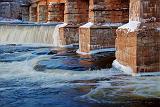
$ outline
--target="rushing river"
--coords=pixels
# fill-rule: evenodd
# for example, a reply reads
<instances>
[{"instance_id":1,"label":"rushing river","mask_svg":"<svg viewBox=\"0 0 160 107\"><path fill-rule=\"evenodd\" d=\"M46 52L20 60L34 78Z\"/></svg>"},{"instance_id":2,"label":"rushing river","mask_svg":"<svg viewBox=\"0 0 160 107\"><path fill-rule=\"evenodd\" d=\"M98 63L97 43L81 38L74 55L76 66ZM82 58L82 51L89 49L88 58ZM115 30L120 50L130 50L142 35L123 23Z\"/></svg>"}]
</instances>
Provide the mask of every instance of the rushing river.
<instances>
[{"instance_id":1,"label":"rushing river","mask_svg":"<svg viewBox=\"0 0 160 107\"><path fill-rule=\"evenodd\" d=\"M114 52L101 53L90 56L83 56L76 54L77 47L67 48L56 48L47 46L45 47L39 46L34 46L16 45L12 44L10 45L0 45L0 107L145 107L154 106L160 105L160 76L145 76L133 77L125 74L111 67L112 67L112 63L115 58Z\"/></svg>"}]
</instances>

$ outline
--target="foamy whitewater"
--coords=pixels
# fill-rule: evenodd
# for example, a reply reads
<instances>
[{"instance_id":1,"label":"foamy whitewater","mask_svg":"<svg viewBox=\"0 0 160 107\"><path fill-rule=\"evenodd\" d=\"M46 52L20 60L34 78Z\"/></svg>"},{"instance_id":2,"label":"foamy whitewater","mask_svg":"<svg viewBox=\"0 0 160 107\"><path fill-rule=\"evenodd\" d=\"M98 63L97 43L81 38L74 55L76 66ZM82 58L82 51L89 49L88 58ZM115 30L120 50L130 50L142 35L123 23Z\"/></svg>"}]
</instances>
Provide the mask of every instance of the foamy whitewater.
<instances>
[{"instance_id":1,"label":"foamy whitewater","mask_svg":"<svg viewBox=\"0 0 160 107\"><path fill-rule=\"evenodd\" d=\"M3 44L49 44L57 47L61 45L60 39L59 36L59 27L60 27L65 24L60 24L56 23L58 24L38 24L40 25L34 24L4 24L0 24L0 43Z\"/></svg>"},{"instance_id":2,"label":"foamy whitewater","mask_svg":"<svg viewBox=\"0 0 160 107\"><path fill-rule=\"evenodd\" d=\"M104 55L102 54L94 58L89 59L81 57L77 55L75 49L70 49L64 50L51 47L43 46L36 47L32 46L14 45L1 45L0 48L0 106L3 107L21 107L21 106L25 107L32 106L37 107L42 106L53 107L68 107L72 106L77 107L91 107L95 106L99 107L114 106L123 106L127 107L131 104L132 105L137 105L141 107L144 107L151 104L159 104L160 98L160 76L141 76L133 77L113 68L107 68L99 70L90 70L90 68L85 69L89 64L92 60L96 63L91 63L91 67L96 66L95 64L97 63L103 64L104 57L98 62L98 59Z\"/></svg>"}]
</instances>

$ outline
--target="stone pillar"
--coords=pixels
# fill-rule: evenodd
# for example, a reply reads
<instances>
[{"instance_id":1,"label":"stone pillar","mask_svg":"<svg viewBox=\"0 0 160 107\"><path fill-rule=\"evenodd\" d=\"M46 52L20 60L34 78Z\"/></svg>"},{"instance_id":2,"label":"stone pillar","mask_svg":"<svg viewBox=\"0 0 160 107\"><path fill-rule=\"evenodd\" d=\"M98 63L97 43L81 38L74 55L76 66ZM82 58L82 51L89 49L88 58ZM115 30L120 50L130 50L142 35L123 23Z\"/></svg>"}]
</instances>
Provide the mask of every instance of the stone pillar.
<instances>
[{"instance_id":1,"label":"stone pillar","mask_svg":"<svg viewBox=\"0 0 160 107\"><path fill-rule=\"evenodd\" d=\"M37 6L30 6L29 11L30 11L29 14L30 14L29 17L31 19L28 19L32 22L37 22Z\"/></svg>"},{"instance_id":2,"label":"stone pillar","mask_svg":"<svg viewBox=\"0 0 160 107\"><path fill-rule=\"evenodd\" d=\"M64 22L64 5L66 4L62 3L58 3L54 2L55 3L50 3L48 7L48 22Z\"/></svg>"},{"instance_id":3,"label":"stone pillar","mask_svg":"<svg viewBox=\"0 0 160 107\"><path fill-rule=\"evenodd\" d=\"M21 5L21 9L22 19L24 21L29 21L29 6L27 5Z\"/></svg>"},{"instance_id":4,"label":"stone pillar","mask_svg":"<svg viewBox=\"0 0 160 107\"><path fill-rule=\"evenodd\" d=\"M21 19L21 10L20 3L12 1L7 1L9 2L0 2L0 11L1 17L9 18L16 19Z\"/></svg>"},{"instance_id":5,"label":"stone pillar","mask_svg":"<svg viewBox=\"0 0 160 107\"><path fill-rule=\"evenodd\" d=\"M79 26L87 22L88 20L88 9L89 1L87 0L66 0L65 3L64 21L65 24L66 22L66 25L62 27L60 27L60 38L62 42L62 45L67 45L75 43L78 43L79 39Z\"/></svg>"},{"instance_id":6,"label":"stone pillar","mask_svg":"<svg viewBox=\"0 0 160 107\"><path fill-rule=\"evenodd\" d=\"M119 68L123 71L127 71L128 68L129 73L135 74L139 73L150 72L155 72L160 71L160 0L130 0L130 22L127 24L118 28L117 32L116 45L116 60L113 64L114 66Z\"/></svg>"},{"instance_id":7,"label":"stone pillar","mask_svg":"<svg viewBox=\"0 0 160 107\"><path fill-rule=\"evenodd\" d=\"M48 8L47 10L48 6L45 4L39 4L37 10L38 11L37 14L37 21L40 22L47 22L48 16L47 18L48 14Z\"/></svg>"},{"instance_id":8,"label":"stone pillar","mask_svg":"<svg viewBox=\"0 0 160 107\"><path fill-rule=\"evenodd\" d=\"M21 10L20 3L16 2L12 2L10 3L11 7L11 18L22 20Z\"/></svg>"},{"instance_id":9,"label":"stone pillar","mask_svg":"<svg viewBox=\"0 0 160 107\"><path fill-rule=\"evenodd\" d=\"M7 18L11 18L11 6L9 2L0 2L0 16L3 17Z\"/></svg>"},{"instance_id":10,"label":"stone pillar","mask_svg":"<svg viewBox=\"0 0 160 107\"><path fill-rule=\"evenodd\" d=\"M79 51L82 52L88 53L93 50L109 48L114 48L115 46L116 29L121 25L124 23L128 22L129 16L129 0L90 0L89 7L89 22L86 24L80 27L79 33L80 31L79 44Z\"/></svg>"}]
</instances>

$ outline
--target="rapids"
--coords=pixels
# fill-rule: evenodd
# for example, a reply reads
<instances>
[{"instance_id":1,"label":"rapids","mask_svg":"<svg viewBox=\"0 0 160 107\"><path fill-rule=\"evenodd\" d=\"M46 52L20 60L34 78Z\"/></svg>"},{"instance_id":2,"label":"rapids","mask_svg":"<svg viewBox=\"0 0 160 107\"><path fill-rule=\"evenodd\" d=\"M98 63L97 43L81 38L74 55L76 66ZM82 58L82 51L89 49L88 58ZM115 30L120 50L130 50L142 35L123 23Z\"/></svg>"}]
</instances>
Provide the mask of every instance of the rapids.
<instances>
[{"instance_id":1,"label":"rapids","mask_svg":"<svg viewBox=\"0 0 160 107\"><path fill-rule=\"evenodd\" d=\"M6 45L0 45L0 107L114 107L147 107L151 106L160 105L160 76L141 76L133 77L113 68L112 68L112 63L115 58L114 56L114 52L99 53L99 54L85 56L76 54L77 47L76 46L68 48L57 48L50 46L38 46L34 45L30 46L26 45L21 45L10 44Z\"/></svg>"}]
</instances>

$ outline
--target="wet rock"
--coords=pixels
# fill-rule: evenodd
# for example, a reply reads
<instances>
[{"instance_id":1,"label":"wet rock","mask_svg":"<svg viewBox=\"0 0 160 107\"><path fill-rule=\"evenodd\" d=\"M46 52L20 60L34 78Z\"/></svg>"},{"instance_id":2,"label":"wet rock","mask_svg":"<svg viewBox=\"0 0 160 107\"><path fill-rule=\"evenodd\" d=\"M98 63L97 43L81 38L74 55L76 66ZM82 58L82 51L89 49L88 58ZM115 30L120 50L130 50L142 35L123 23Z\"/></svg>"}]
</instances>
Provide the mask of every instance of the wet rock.
<instances>
[{"instance_id":1,"label":"wet rock","mask_svg":"<svg viewBox=\"0 0 160 107\"><path fill-rule=\"evenodd\" d=\"M47 66L43 65L35 65L34 68L34 70L39 71L45 71L45 67Z\"/></svg>"}]
</instances>

